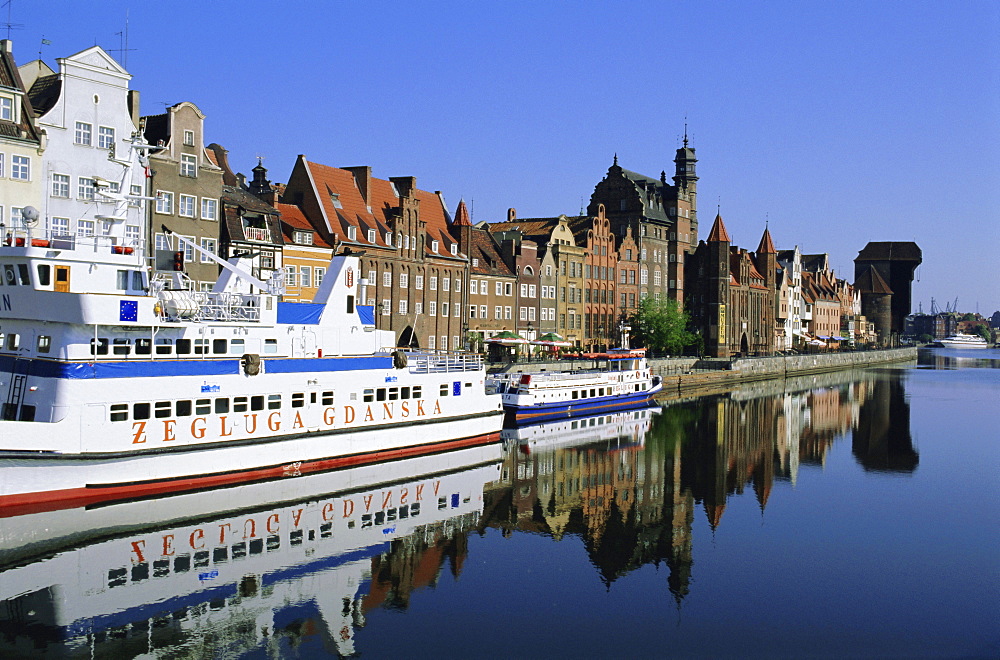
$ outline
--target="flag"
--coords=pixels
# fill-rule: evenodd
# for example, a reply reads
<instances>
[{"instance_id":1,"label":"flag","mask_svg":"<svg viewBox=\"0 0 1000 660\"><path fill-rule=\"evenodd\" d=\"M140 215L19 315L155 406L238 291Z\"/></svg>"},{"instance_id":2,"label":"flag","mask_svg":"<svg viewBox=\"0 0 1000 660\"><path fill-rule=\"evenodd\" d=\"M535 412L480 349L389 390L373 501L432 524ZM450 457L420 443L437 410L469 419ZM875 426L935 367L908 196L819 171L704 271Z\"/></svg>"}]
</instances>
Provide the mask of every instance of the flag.
<instances>
[{"instance_id":1,"label":"flag","mask_svg":"<svg viewBox=\"0 0 1000 660\"><path fill-rule=\"evenodd\" d=\"M44 45L51 45L51 41L43 38L41 42L43 46Z\"/></svg>"}]
</instances>

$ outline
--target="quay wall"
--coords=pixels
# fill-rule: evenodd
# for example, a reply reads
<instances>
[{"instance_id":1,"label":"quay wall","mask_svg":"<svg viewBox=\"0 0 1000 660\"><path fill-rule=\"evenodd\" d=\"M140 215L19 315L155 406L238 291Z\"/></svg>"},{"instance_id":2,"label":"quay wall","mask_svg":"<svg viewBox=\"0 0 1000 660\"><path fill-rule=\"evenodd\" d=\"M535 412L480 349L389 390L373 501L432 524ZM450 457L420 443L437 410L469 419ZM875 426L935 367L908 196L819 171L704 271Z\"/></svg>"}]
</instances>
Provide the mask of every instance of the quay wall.
<instances>
[{"instance_id":1,"label":"quay wall","mask_svg":"<svg viewBox=\"0 0 1000 660\"><path fill-rule=\"evenodd\" d=\"M650 358L649 363L653 373L660 376L663 382L663 396L671 396L732 388L743 383L836 371L860 369L873 365L916 360L917 350L914 346L894 349L862 351L726 359L702 359L685 357L671 358ZM549 371L568 371L592 368L593 363L581 360L561 360L550 362L513 363L490 371L535 373Z\"/></svg>"}]
</instances>

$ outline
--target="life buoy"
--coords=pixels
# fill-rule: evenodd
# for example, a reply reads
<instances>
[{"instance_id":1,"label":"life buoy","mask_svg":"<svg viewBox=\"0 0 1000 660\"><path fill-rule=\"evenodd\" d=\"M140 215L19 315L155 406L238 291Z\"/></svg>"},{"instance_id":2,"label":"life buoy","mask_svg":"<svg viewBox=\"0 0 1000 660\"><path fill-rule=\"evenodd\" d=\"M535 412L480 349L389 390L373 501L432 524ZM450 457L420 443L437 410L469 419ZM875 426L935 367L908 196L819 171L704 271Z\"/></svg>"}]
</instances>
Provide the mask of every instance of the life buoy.
<instances>
[{"instance_id":1,"label":"life buoy","mask_svg":"<svg viewBox=\"0 0 1000 660\"><path fill-rule=\"evenodd\" d=\"M641 372L637 371L635 374L636 378L639 379L641 378Z\"/></svg>"},{"instance_id":2,"label":"life buoy","mask_svg":"<svg viewBox=\"0 0 1000 660\"><path fill-rule=\"evenodd\" d=\"M401 369L406 367L408 362L407 356L402 350L397 350L392 353L393 364L396 369Z\"/></svg>"}]
</instances>

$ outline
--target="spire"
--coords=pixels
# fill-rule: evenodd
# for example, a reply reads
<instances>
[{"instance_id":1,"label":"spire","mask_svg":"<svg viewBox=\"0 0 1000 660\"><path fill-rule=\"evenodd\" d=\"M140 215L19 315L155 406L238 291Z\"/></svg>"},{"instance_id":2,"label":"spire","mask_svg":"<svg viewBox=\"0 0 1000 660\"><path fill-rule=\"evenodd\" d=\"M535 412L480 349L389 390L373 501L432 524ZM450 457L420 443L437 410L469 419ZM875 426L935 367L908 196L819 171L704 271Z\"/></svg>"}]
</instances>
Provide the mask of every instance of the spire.
<instances>
[{"instance_id":1,"label":"spire","mask_svg":"<svg viewBox=\"0 0 1000 660\"><path fill-rule=\"evenodd\" d=\"M614 154L613 166L618 166L618 162L617 153Z\"/></svg>"},{"instance_id":2,"label":"spire","mask_svg":"<svg viewBox=\"0 0 1000 660\"><path fill-rule=\"evenodd\" d=\"M453 226L472 226L468 210L463 198L461 199L457 208Z\"/></svg>"},{"instance_id":3,"label":"spire","mask_svg":"<svg viewBox=\"0 0 1000 660\"><path fill-rule=\"evenodd\" d=\"M768 228L766 228L763 234L759 245L757 249L757 254L778 254L775 248Z\"/></svg>"},{"instance_id":4,"label":"spire","mask_svg":"<svg viewBox=\"0 0 1000 660\"><path fill-rule=\"evenodd\" d=\"M731 242L731 241L720 214L719 213L716 217L709 235L707 239L708 242L718 242L722 241L727 242Z\"/></svg>"}]
</instances>

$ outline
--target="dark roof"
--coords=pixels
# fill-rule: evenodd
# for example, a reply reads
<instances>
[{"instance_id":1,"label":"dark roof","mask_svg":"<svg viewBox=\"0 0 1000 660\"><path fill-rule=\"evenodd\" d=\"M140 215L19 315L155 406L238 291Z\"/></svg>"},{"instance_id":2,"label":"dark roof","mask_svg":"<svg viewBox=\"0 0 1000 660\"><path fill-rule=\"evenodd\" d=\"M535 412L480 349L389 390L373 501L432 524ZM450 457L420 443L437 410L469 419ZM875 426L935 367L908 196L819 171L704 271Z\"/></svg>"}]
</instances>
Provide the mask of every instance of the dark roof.
<instances>
[{"instance_id":1,"label":"dark roof","mask_svg":"<svg viewBox=\"0 0 1000 660\"><path fill-rule=\"evenodd\" d=\"M922 262L922 252L915 242L870 242L859 253L854 261L875 261L894 260Z\"/></svg>"},{"instance_id":2,"label":"dark roof","mask_svg":"<svg viewBox=\"0 0 1000 660\"><path fill-rule=\"evenodd\" d=\"M29 99L38 116L42 116L54 106L60 96L61 90L61 81L57 73L50 75L39 77L28 92Z\"/></svg>"},{"instance_id":3,"label":"dark roof","mask_svg":"<svg viewBox=\"0 0 1000 660\"><path fill-rule=\"evenodd\" d=\"M474 227L471 232L470 263L470 272L475 274L490 275L497 275L513 277L514 273L503 259L496 243L490 232L482 228ZM472 259L478 259L478 263L473 265Z\"/></svg>"},{"instance_id":4,"label":"dark roof","mask_svg":"<svg viewBox=\"0 0 1000 660\"><path fill-rule=\"evenodd\" d=\"M157 115L144 116L145 124L144 137L151 145L157 145L161 139L164 144L168 144L170 137L170 124L168 115L165 113Z\"/></svg>"},{"instance_id":5,"label":"dark roof","mask_svg":"<svg viewBox=\"0 0 1000 660\"><path fill-rule=\"evenodd\" d=\"M885 281L873 266L869 266L856 280L854 284L855 288L863 292L882 294L892 294L893 292Z\"/></svg>"}]
</instances>

